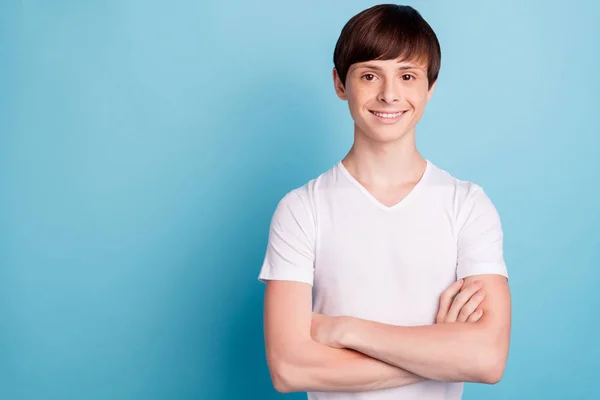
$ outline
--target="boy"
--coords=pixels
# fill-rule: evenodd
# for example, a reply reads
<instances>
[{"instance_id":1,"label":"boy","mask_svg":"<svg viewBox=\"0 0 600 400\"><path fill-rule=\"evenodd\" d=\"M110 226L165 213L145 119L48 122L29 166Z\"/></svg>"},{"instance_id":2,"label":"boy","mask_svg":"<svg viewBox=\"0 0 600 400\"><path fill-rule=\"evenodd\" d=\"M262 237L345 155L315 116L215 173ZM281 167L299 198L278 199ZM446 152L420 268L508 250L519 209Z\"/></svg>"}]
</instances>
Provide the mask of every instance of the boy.
<instances>
[{"instance_id":1,"label":"boy","mask_svg":"<svg viewBox=\"0 0 600 400\"><path fill-rule=\"evenodd\" d=\"M435 33L417 11L408 6L378 5L356 15L344 26L335 48L333 76L337 96L347 102L354 122L354 142L346 157L329 170L281 199L271 221L268 247L259 279L267 284L265 295L265 338L268 365L275 388L281 392L306 391L312 400L345 399L461 399L464 382L496 383L501 379L508 354L511 306L503 248L503 232L497 210L479 185L457 179L421 156L415 146L415 129L434 90L442 57Z\"/></svg>"}]
</instances>

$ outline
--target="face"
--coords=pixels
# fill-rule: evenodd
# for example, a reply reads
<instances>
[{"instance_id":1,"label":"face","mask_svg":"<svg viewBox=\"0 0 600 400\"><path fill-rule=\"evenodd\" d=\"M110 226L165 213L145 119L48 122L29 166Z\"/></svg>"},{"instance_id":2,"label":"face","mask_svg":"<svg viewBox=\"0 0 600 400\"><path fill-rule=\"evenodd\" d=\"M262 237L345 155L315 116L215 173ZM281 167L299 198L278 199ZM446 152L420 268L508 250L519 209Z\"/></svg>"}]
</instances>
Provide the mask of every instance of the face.
<instances>
[{"instance_id":1,"label":"face","mask_svg":"<svg viewBox=\"0 0 600 400\"><path fill-rule=\"evenodd\" d=\"M429 90L426 66L415 62L392 60L374 60L353 64L349 69L344 87L335 69L333 71L336 94L343 100L347 100L350 112L355 124L356 133L367 137L378 142L392 142L414 133L414 129L424 112L426 104L433 94L435 83Z\"/></svg>"}]
</instances>

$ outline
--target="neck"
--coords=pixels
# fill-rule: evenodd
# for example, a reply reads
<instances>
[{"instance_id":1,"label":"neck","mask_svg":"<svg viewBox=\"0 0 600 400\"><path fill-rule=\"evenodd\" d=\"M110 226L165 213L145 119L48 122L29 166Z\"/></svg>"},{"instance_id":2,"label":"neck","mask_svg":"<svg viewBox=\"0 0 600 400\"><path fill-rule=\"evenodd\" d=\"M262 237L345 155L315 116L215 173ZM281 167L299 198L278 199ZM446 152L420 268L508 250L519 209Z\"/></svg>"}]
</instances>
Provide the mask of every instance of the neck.
<instances>
[{"instance_id":1,"label":"neck","mask_svg":"<svg viewBox=\"0 0 600 400\"><path fill-rule=\"evenodd\" d=\"M378 142L362 134L355 129L354 142L349 152L342 161L345 168L360 182L373 187L387 188L418 181L424 172L426 161L417 150L415 140L415 128L408 132L399 139L392 142Z\"/></svg>"}]
</instances>

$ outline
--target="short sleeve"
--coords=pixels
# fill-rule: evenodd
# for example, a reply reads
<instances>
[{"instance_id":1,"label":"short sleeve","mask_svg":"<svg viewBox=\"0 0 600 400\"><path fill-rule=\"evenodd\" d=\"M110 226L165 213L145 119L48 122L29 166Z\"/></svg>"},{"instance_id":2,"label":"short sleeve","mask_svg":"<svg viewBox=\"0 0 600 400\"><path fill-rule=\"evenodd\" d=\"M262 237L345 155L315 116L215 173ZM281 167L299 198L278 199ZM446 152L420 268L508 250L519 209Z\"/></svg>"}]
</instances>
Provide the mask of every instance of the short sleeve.
<instances>
[{"instance_id":1,"label":"short sleeve","mask_svg":"<svg viewBox=\"0 0 600 400\"><path fill-rule=\"evenodd\" d=\"M457 280L473 275L484 274L498 274L508 277L503 251L503 231L499 213L488 196L480 186L470 183L469 188L457 218L458 232Z\"/></svg>"},{"instance_id":2,"label":"short sleeve","mask_svg":"<svg viewBox=\"0 0 600 400\"><path fill-rule=\"evenodd\" d=\"M313 285L314 273L314 259L315 235L314 220L310 211L309 202L301 197L296 189L287 194L278 204L271 220L267 248L262 267L258 278L262 283L271 280L284 280L304 282Z\"/></svg>"}]
</instances>

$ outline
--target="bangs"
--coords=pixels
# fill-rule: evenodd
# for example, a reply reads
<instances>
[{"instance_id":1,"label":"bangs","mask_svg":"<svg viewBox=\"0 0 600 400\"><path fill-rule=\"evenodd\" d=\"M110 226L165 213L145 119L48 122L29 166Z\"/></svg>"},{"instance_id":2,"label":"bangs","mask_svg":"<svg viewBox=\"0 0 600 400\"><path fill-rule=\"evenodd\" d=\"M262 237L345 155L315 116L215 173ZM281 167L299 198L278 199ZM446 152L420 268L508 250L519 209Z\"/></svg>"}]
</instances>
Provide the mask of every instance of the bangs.
<instances>
[{"instance_id":1,"label":"bangs","mask_svg":"<svg viewBox=\"0 0 600 400\"><path fill-rule=\"evenodd\" d=\"M382 26L380 32L372 31L365 37L366 41L364 48L357 50L355 56L362 60L354 62L359 62L371 60L384 60L397 59L400 61L414 61L427 66L434 50L419 32L407 31L396 25Z\"/></svg>"}]
</instances>

